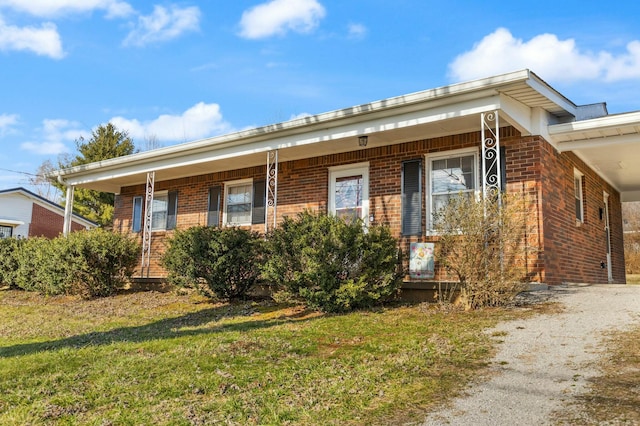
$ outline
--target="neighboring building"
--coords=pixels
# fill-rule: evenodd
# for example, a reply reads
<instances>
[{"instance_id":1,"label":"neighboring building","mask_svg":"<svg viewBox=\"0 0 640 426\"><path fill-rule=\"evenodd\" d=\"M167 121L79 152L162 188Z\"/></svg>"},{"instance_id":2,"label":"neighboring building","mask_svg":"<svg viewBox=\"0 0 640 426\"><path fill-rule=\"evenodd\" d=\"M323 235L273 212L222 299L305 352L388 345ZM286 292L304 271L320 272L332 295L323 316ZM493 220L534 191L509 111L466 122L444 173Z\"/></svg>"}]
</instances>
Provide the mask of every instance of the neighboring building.
<instances>
[{"instance_id":1,"label":"neighboring building","mask_svg":"<svg viewBox=\"0 0 640 426\"><path fill-rule=\"evenodd\" d=\"M529 70L525 70L410 94L304 118L62 170L53 174L67 184L71 196L75 186L116 193L114 232L137 234L143 243L144 276L159 277L166 275L158 263L166 240L175 230L197 225L220 226L246 226L259 231L275 226L284 217L307 209L341 215L358 215L368 224L387 224L407 253L411 243L437 243L438 238L432 230L432 212L449 198L463 192L478 193L495 183L507 191L525 193L531 201L529 219L536 229L526 237L539 251L526 261L529 280L546 283L580 282L589 283L625 282L621 201L640 200L640 112L609 115L604 104L576 106ZM419 272L407 277L406 288L430 288L430 277ZM497 154L502 160L483 169L483 164ZM435 280L447 278L435 261ZM146 219L145 205L151 202L153 214ZM428 245L423 245L424 253L430 254Z\"/></svg>"},{"instance_id":2,"label":"neighboring building","mask_svg":"<svg viewBox=\"0 0 640 426\"><path fill-rule=\"evenodd\" d=\"M23 188L0 190L0 238L14 237L18 238L39 237L55 238L63 232L64 217L65 211L63 207ZM95 228L96 224L74 213L72 221L72 231Z\"/></svg>"}]
</instances>

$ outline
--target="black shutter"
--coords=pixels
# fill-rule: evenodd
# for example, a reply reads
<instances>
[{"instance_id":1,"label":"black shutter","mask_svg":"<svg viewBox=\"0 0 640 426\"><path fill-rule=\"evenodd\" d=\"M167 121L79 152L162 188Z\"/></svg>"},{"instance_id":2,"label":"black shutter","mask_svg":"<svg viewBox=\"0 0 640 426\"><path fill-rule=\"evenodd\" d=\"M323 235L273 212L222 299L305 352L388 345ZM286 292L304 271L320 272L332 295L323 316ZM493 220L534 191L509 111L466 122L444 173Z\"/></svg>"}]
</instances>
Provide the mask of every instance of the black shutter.
<instances>
[{"instance_id":1,"label":"black shutter","mask_svg":"<svg viewBox=\"0 0 640 426\"><path fill-rule=\"evenodd\" d=\"M220 204L221 186L216 186L209 189L208 211L207 222L207 226L216 227L220 225Z\"/></svg>"},{"instance_id":2,"label":"black shutter","mask_svg":"<svg viewBox=\"0 0 640 426\"><path fill-rule=\"evenodd\" d=\"M422 164L421 160L411 160L403 163L402 174L402 234L406 236L418 236L422 235L422 191L421 178Z\"/></svg>"},{"instance_id":3,"label":"black shutter","mask_svg":"<svg viewBox=\"0 0 640 426\"><path fill-rule=\"evenodd\" d=\"M506 187L507 182L506 175L507 177L506 166L506 148L504 147L500 147L500 166L501 170L500 183L500 188L503 193L505 193L507 189L507 185Z\"/></svg>"},{"instance_id":4,"label":"black shutter","mask_svg":"<svg viewBox=\"0 0 640 426\"><path fill-rule=\"evenodd\" d=\"M178 195L177 191L172 191L168 193L168 202L167 219L166 230L176 229L177 217L177 195Z\"/></svg>"},{"instance_id":5,"label":"black shutter","mask_svg":"<svg viewBox=\"0 0 640 426\"><path fill-rule=\"evenodd\" d=\"M142 197L137 196L133 198L133 203L132 226L132 232L136 232L136 233L141 231L142 223Z\"/></svg>"},{"instance_id":6,"label":"black shutter","mask_svg":"<svg viewBox=\"0 0 640 426\"><path fill-rule=\"evenodd\" d=\"M261 224L265 223L266 203L266 181L253 181L253 195L252 218L252 224Z\"/></svg>"}]
</instances>

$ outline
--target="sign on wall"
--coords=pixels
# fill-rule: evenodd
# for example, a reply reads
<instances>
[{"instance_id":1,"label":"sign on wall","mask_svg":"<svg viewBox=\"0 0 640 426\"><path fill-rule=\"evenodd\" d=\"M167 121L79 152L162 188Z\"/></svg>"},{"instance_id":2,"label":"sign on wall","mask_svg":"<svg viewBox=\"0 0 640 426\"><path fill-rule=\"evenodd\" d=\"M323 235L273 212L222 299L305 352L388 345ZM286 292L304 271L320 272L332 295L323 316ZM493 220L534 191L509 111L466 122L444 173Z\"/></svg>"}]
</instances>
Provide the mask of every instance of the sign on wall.
<instances>
[{"instance_id":1,"label":"sign on wall","mask_svg":"<svg viewBox=\"0 0 640 426\"><path fill-rule=\"evenodd\" d=\"M410 243L410 257L409 266L410 278L415 279L433 279L435 275L434 270L435 265L434 254L434 243Z\"/></svg>"}]
</instances>

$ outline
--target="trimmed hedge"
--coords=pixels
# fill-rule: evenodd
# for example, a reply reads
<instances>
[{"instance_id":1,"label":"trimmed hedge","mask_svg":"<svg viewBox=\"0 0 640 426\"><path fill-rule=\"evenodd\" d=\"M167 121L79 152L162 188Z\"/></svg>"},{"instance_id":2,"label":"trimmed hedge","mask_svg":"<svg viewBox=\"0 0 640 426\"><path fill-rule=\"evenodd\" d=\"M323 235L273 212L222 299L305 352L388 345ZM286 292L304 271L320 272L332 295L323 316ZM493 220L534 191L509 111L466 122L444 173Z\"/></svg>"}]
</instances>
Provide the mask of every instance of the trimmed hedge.
<instances>
[{"instance_id":1,"label":"trimmed hedge","mask_svg":"<svg viewBox=\"0 0 640 426\"><path fill-rule=\"evenodd\" d=\"M346 221L334 216L308 212L299 213L295 219L287 218L267 238L267 258L263 271L264 279L276 285L292 296L301 299L311 307L329 312L342 312L364 307L369 307L381 303L397 293L403 274L399 268L400 254L397 240L392 237L388 227L380 226L364 227L362 221Z\"/></svg>"},{"instance_id":2,"label":"trimmed hedge","mask_svg":"<svg viewBox=\"0 0 640 426\"><path fill-rule=\"evenodd\" d=\"M168 243L168 247L162 259L163 266L168 270L168 281L175 285L195 288L202 293L210 297L214 296L221 299L232 299L245 298L247 294L259 280L262 260L262 241L258 234L241 228L219 228L198 226L183 230L177 230Z\"/></svg>"},{"instance_id":3,"label":"trimmed hedge","mask_svg":"<svg viewBox=\"0 0 640 426\"><path fill-rule=\"evenodd\" d=\"M85 297L97 297L110 295L125 285L130 277L137 262L140 249L139 244L129 237L100 229L95 229L90 231L73 232L67 237L60 237L53 239L38 238L0 243L0 255L11 251L10 258L3 259L2 264L9 266L0 278L7 284L29 291L36 291L45 295L76 294Z\"/></svg>"}]
</instances>

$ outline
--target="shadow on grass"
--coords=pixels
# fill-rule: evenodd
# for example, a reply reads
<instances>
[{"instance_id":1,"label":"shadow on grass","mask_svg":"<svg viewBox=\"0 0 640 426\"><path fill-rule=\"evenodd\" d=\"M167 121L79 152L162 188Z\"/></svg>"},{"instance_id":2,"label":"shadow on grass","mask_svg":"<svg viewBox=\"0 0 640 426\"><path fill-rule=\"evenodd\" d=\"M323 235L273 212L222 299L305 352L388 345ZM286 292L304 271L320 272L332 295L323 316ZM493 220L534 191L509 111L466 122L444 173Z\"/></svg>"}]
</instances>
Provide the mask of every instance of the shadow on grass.
<instances>
[{"instance_id":1,"label":"shadow on grass","mask_svg":"<svg viewBox=\"0 0 640 426\"><path fill-rule=\"evenodd\" d=\"M162 339L169 339L226 332L247 331L272 327L288 322L305 322L314 318L303 315L299 312L273 319L259 320L250 320L229 324L218 324L221 319L247 315L237 311L242 308L233 309L228 306L221 306L187 314L182 316L164 319L145 325L119 328L101 332L92 332L52 341L18 344L0 348L0 358L6 358L27 355L47 351L54 351L66 348L81 348L89 346L98 346L121 342L143 342ZM204 326L210 322L212 326Z\"/></svg>"}]
</instances>

